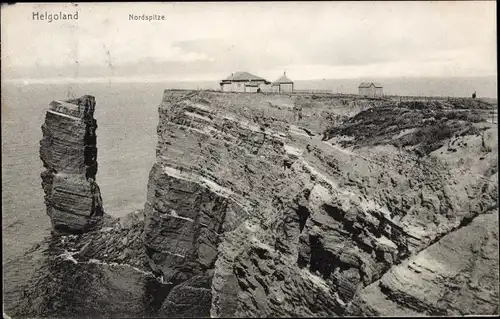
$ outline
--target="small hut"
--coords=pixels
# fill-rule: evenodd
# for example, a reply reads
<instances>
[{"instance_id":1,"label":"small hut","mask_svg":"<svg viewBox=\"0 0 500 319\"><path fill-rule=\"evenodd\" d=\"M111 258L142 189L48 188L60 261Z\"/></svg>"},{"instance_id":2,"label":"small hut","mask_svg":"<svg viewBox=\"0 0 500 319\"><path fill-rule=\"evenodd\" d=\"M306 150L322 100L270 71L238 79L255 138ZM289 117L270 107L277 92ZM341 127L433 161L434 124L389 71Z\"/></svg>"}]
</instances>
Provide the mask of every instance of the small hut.
<instances>
[{"instance_id":1,"label":"small hut","mask_svg":"<svg viewBox=\"0 0 500 319\"><path fill-rule=\"evenodd\" d=\"M369 97L381 97L383 94L383 87L380 83L368 82L362 82L358 87L359 91L359 95Z\"/></svg>"},{"instance_id":2,"label":"small hut","mask_svg":"<svg viewBox=\"0 0 500 319\"><path fill-rule=\"evenodd\" d=\"M237 72L232 74L228 77L220 82L221 91L226 92L257 92L261 90L265 90L265 87L269 85L270 82L258 76L251 74L247 72Z\"/></svg>"},{"instance_id":3,"label":"small hut","mask_svg":"<svg viewBox=\"0 0 500 319\"><path fill-rule=\"evenodd\" d=\"M283 77L282 75L279 79L272 83L272 91L275 92L280 93L293 92L294 86L294 85L293 81L286 77L286 72L284 72Z\"/></svg>"}]
</instances>

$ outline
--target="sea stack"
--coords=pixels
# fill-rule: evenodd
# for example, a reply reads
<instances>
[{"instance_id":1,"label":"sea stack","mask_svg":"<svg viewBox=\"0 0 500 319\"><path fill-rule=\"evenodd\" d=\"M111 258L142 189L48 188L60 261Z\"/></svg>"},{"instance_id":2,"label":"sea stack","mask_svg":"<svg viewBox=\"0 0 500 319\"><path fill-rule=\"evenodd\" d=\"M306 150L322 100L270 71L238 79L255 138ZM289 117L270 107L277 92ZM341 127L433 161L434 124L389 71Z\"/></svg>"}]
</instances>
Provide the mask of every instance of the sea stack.
<instances>
[{"instance_id":1,"label":"sea stack","mask_svg":"<svg viewBox=\"0 0 500 319\"><path fill-rule=\"evenodd\" d=\"M79 98L65 101L52 101L42 126L43 137L40 143L40 157L45 168L41 175L47 213L51 217L52 228L55 233L82 233L99 225L103 215L102 201L99 188L95 180L97 171L97 158L96 135L97 123L93 116L95 107L95 100L93 96L86 95Z\"/></svg>"}]
</instances>

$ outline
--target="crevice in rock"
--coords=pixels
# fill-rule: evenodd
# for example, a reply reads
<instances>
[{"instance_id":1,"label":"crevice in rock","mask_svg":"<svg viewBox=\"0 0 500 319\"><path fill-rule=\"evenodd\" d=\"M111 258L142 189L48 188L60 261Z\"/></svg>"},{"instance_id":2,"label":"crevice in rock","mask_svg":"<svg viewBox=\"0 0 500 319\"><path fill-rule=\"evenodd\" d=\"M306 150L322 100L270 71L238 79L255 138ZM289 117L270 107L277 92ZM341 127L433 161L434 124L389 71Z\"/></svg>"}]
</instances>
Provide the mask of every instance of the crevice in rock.
<instances>
[{"instance_id":1,"label":"crevice in rock","mask_svg":"<svg viewBox=\"0 0 500 319\"><path fill-rule=\"evenodd\" d=\"M173 284L163 284L155 278L147 277L145 283L145 290L144 294L146 299L145 301L146 305L146 316L155 316L172 290L174 286Z\"/></svg>"},{"instance_id":2,"label":"crevice in rock","mask_svg":"<svg viewBox=\"0 0 500 319\"><path fill-rule=\"evenodd\" d=\"M309 209L305 206L299 205L297 210L296 211L299 218L299 228L300 232L302 232L308 219L310 215L310 213Z\"/></svg>"},{"instance_id":3,"label":"crevice in rock","mask_svg":"<svg viewBox=\"0 0 500 319\"><path fill-rule=\"evenodd\" d=\"M310 263L309 269L312 273L319 272L324 278L328 278L335 269L336 265L340 266L338 258L331 252L324 249L323 244L320 237L313 235L309 235L309 238L311 250L309 265Z\"/></svg>"}]
</instances>

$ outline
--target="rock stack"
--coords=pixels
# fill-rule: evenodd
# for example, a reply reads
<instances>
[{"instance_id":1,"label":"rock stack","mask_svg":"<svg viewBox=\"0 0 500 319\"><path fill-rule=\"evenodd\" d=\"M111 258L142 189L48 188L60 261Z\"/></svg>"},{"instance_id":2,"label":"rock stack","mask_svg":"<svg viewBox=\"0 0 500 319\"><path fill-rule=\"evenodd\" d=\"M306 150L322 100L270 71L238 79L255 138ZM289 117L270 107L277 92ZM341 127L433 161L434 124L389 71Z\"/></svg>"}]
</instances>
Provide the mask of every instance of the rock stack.
<instances>
[{"instance_id":1,"label":"rock stack","mask_svg":"<svg viewBox=\"0 0 500 319\"><path fill-rule=\"evenodd\" d=\"M79 98L66 101L54 101L50 103L50 107L46 114L45 122L42 126L43 137L40 143L40 157L46 170L41 174L42 184L45 194L45 201L47 212L51 219L53 231L57 233L79 233L87 231L99 224L103 215L102 201L99 188L95 180L97 169L97 158L96 135L97 123L93 116L95 107L95 97L86 95Z\"/></svg>"}]
</instances>

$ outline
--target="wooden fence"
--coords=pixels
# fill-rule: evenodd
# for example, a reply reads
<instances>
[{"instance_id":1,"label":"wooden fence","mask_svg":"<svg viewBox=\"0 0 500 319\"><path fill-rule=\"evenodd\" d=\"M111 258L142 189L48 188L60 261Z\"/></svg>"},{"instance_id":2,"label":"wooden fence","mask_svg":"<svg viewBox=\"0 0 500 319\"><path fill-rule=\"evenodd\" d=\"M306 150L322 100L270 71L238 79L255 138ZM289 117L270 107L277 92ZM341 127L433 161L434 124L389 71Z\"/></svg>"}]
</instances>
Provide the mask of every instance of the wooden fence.
<instances>
[{"instance_id":1,"label":"wooden fence","mask_svg":"<svg viewBox=\"0 0 500 319\"><path fill-rule=\"evenodd\" d=\"M389 95L384 95L383 98L398 101L423 101L423 102L439 100L444 101L456 100L461 99L465 99L465 97L460 97L440 96L409 96Z\"/></svg>"},{"instance_id":2,"label":"wooden fence","mask_svg":"<svg viewBox=\"0 0 500 319\"><path fill-rule=\"evenodd\" d=\"M496 124L498 124L498 109L494 109L490 111L490 119L491 123Z\"/></svg>"},{"instance_id":3,"label":"wooden fence","mask_svg":"<svg viewBox=\"0 0 500 319\"><path fill-rule=\"evenodd\" d=\"M327 94L331 94L334 92L331 90L312 90L314 89L308 90L299 90L295 89L294 88L293 93L302 93L315 94L320 93Z\"/></svg>"},{"instance_id":4,"label":"wooden fence","mask_svg":"<svg viewBox=\"0 0 500 319\"><path fill-rule=\"evenodd\" d=\"M396 101L421 101L425 102L432 101L453 101L474 100L470 97L463 97L441 96L410 96L388 95L383 95L383 99L388 99ZM473 101L491 106L497 104L493 102L487 102L481 98L477 98Z\"/></svg>"}]
</instances>

